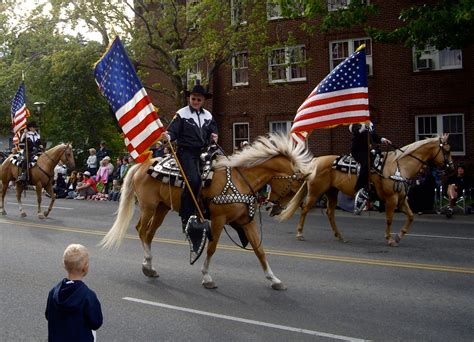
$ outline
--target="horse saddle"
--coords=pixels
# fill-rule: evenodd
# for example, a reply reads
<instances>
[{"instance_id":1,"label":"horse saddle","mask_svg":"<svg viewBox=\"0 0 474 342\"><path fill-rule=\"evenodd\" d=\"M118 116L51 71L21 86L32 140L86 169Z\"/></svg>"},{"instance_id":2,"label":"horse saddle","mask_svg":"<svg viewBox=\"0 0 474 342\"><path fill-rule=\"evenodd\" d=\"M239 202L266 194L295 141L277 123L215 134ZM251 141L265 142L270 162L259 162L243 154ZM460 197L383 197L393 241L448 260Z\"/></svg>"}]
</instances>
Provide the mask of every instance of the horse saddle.
<instances>
[{"instance_id":1,"label":"horse saddle","mask_svg":"<svg viewBox=\"0 0 474 342\"><path fill-rule=\"evenodd\" d=\"M360 169L359 163L350 155L343 155L339 156L335 159L333 163L332 168L342 172L349 172L353 174L358 174ZM377 149L372 149L370 155L371 167L371 171L374 171L378 173L382 173L385 158L383 153Z\"/></svg>"},{"instance_id":2,"label":"horse saddle","mask_svg":"<svg viewBox=\"0 0 474 342\"><path fill-rule=\"evenodd\" d=\"M168 154L163 157L157 157L147 171L150 176L166 184L170 184L170 185L183 188L185 187L185 183L177 164L176 161L172 155ZM216 146L209 146L207 150L202 153L200 157L200 168L202 183L202 187L206 187L210 185L213 175L213 165L217 157L221 153Z\"/></svg>"},{"instance_id":3,"label":"horse saddle","mask_svg":"<svg viewBox=\"0 0 474 342\"><path fill-rule=\"evenodd\" d=\"M26 158L24 154L23 150L20 151L12 155L12 157L10 160L11 163L16 166L21 168ZM39 157L39 155L34 155L29 162L29 168L30 168L36 165Z\"/></svg>"}]
</instances>

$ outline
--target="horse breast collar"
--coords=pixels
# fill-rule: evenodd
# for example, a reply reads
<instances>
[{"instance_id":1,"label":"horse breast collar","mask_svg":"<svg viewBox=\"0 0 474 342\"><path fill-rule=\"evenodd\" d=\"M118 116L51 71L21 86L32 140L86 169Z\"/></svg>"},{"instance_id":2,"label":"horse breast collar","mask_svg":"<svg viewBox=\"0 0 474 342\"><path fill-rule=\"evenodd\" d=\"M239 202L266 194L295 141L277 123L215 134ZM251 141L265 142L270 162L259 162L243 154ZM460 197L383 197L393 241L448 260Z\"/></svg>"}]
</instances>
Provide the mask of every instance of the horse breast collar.
<instances>
[{"instance_id":1,"label":"horse breast collar","mask_svg":"<svg viewBox=\"0 0 474 342\"><path fill-rule=\"evenodd\" d=\"M253 219L255 212L256 197L251 194L241 194L233 183L231 177L231 168L226 166L226 183L222 191L219 195L213 197L211 202L215 204L222 204L243 203L248 206L249 215L250 219ZM230 193L226 193L230 190Z\"/></svg>"}]
</instances>

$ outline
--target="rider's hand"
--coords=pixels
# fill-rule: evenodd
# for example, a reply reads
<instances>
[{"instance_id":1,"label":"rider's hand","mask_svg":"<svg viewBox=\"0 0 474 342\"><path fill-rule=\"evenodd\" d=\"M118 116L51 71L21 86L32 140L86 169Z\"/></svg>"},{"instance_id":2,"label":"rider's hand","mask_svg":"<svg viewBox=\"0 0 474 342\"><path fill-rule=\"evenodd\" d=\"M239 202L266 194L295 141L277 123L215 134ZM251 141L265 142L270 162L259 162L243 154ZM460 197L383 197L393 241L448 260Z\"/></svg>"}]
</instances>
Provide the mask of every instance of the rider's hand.
<instances>
[{"instance_id":1,"label":"rider's hand","mask_svg":"<svg viewBox=\"0 0 474 342\"><path fill-rule=\"evenodd\" d=\"M168 132L166 131L162 133L159 139L161 141L168 142L172 139L171 138Z\"/></svg>"},{"instance_id":2,"label":"rider's hand","mask_svg":"<svg viewBox=\"0 0 474 342\"><path fill-rule=\"evenodd\" d=\"M211 141L217 144L218 139L218 135L214 133L211 133Z\"/></svg>"},{"instance_id":3,"label":"rider's hand","mask_svg":"<svg viewBox=\"0 0 474 342\"><path fill-rule=\"evenodd\" d=\"M381 137L381 142L388 145L392 145L392 142L389 140L383 137L382 139Z\"/></svg>"}]
</instances>

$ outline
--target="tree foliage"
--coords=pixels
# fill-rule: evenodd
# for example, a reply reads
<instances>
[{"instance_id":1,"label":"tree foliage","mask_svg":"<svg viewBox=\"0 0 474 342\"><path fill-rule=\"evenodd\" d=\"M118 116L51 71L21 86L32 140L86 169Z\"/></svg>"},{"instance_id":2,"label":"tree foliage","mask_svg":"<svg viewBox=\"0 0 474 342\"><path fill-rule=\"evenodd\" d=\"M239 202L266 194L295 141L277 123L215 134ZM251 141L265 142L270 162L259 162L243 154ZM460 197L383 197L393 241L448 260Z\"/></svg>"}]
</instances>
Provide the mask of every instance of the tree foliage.
<instances>
[{"instance_id":1,"label":"tree foliage","mask_svg":"<svg viewBox=\"0 0 474 342\"><path fill-rule=\"evenodd\" d=\"M443 0L414 3L401 10L399 17L399 26L393 30L386 30L382 28L368 25L367 22L370 17L379 15L380 11L378 6L364 0L351 0L346 8L342 8L336 11L328 11L327 0L274 0L282 6L283 11L287 16L294 17L301 16L302 12L306 17L321 19L314 24L303 23L305 29L312 32L318 29L324 32L360 25L365 29L366 33L376 41L391 43L402 43L407 46L422 49L428 45L441 49L450 48L460 49L474 43L474 0ZM295 11L295 2L299 5Z\"/></svg>"}]
</instances>

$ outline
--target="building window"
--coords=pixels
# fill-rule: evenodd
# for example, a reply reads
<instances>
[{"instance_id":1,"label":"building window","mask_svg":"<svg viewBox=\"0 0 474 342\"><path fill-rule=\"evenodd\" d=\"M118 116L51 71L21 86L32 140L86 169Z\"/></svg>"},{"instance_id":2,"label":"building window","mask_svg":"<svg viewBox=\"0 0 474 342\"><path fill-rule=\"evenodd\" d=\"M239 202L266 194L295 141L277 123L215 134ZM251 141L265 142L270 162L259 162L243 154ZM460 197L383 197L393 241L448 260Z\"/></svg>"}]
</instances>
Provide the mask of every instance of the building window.
<instances>
[{"instance_id":1,"label":"building window","mask_svg":"<svg viewBox=\"0 0 474 342\"><path fill-rule=\"evenodd\" d=\"M428 115L416 116L415 120L416 140L420 140L438 135L439 136L445 133L449 133L449 142L451 149L453 155L461 156L465 155L464 121L464 114L448 114Z\"/></svg>"},{"instance_id":2,"label":"building window","mask_svg":"<svg viewBox=\"0 0 474 342\"><path fill-rule=\"evenodd\" d=\"M288 135L291 129L292 122L290 121L270 121L269 124L269 132L275 133L279 133L280 132Z\"/></svg>"},{"instance_id":3,"label":"building window","mask_svg":"<svg viewBox=\"0 0 474 342\"><path fill-rule=\"evenodd\" d=\"M243 7L242 0L231 0L231 24L234 25L245 25L247 22L243 18Z\"/></svg>"},{"instance_id":4,"label":"building window","mask_svg":"<svg viewBox=\"0 0 474 342\"><path fill-rule=\"evenodd\" d=\"M336 41L330 42L330 66L331 70L357 50L357 48L363 44L365 44L367 71L368 75L373 75L372 49L371 38L358 38L356 39L347 40L341 41Z\"/></svg>"},{"instance_id":5,"label":"building window","mask_svg":"<svg viewBox=\"0 0 474 342\"><path fill-rule=\"evenodd\" d=\"M327 1L328 11L336 11L340 9L347 9L351 2L351 0L329 0ZM368 0L364 0L366 1L362 1L362 4L366 5L368 4Z\"/></svg>"},{"instance_id":6,"label":"building window","mask_svg":"<svg viewBox=\"0 0 474 342\"><path fill-rule=\"evenodd\" d=\"M192 67L187 69L187 85L188 89L192 89L192 88L197 82L197 81L201 82L202 80L202 76L201 67L199 62L196 62Z\"/></svg>"},{"instance_id":7,"label":"building window","mask_svg":"<svg viewBox=\"0 0 474 342\"><path fill-rule=\"evenodd\" d=\"M267 3L267 19L270 20L274 20L283 18L280 4L276 1L272 0L268 0Z\"/></svg>"},{"instance_id":8,"label":"building window","mask_svg":"<svg viewBox=\"0 0 474 342\"><path fill-rule=\"evenodd\" d=\"M242 142L245 141L249 142L249 123L234 123L233 126L233 142L234 150L236 150L240 148Z\"/></svg>"},{"instance_id":9,"label":"building window","mask_svg":"<svg viewBox=\"0 0 474 342\"><path fill-rule=\"evenodd\" d=\"M249 85L248 74L248 52L238 52L233 55L232 60L232 85L236 86Z\"/></svg>"},{"instance_id":10,"label":"building window","mask_svg":"<svg viewBox=\"0 0 474 342\"><path fill-rule=\"evenodd\" d=\"M273 50L269 59L269 83L276 83L298 81L306 81L306 50L304 45L300 46L295 46L275 49Z\"/></svg>"},{"instance_id":11,"label":"building window","mask_svg":"<svg viewBox=\"0 0 474 342\"><path fill-rule=\"evenodd\" d=\"M420 53L413 49L413 59L414 63L413 67L413 71L435 70L462 69L462 51L460 50L450 49L438 50L433 47L428 47Z\"/></svg>"}]
</instances>

